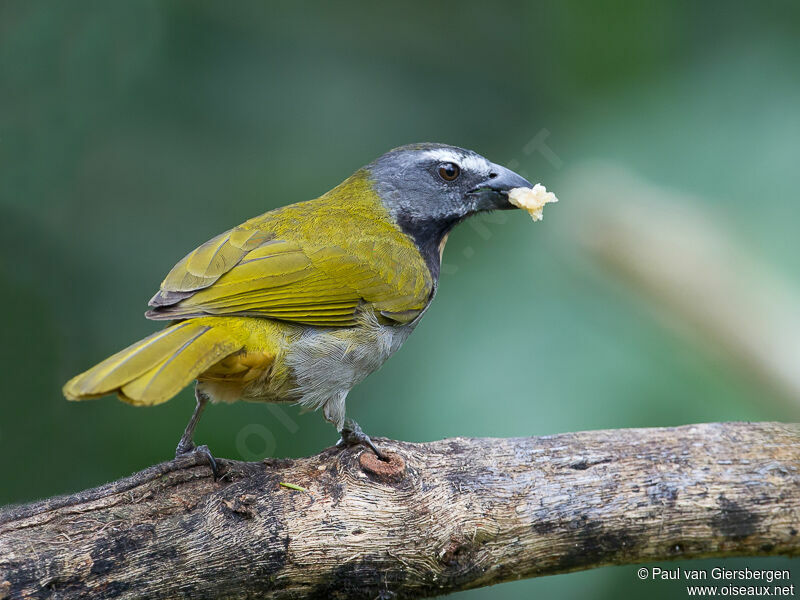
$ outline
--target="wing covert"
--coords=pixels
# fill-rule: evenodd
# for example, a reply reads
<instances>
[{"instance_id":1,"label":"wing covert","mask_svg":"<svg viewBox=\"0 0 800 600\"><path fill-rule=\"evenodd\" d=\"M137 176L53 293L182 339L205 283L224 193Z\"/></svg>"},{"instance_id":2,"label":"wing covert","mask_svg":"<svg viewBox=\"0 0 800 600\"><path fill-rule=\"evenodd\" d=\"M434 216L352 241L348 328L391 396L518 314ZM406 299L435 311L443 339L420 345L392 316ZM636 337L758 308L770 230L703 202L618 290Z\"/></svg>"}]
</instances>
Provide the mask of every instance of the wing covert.
<instances>
[{"instance_id":1,"label":"wing covert","mask_svg":"<svg viewBox=\"0 0 800 600\"><path fill-rule=\"evenodd\" d=\"M204 315L240 315L264 317L320 326L355 326L358 308L366 304L386 319L402 323L412 320L427 305L433 285L429 270L413 242L373 206L365 205L353 213L345 212L330 196L334 191L316 200L288 206L257 217L208 241L182 259L169 273L150 303L152 309L145 314L152 319L180 319Z\"/></svg>"}]
</instances>

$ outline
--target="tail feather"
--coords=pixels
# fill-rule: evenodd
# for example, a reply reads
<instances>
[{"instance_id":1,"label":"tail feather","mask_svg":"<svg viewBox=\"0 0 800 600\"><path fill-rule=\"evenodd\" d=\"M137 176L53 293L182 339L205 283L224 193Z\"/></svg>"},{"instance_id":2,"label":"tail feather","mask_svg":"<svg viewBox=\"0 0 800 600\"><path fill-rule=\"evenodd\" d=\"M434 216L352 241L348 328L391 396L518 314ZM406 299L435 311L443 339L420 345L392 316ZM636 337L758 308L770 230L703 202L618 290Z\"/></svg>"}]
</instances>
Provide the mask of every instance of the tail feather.
<instances>
[{"instance_id":1,"label":"tail feather","mask_svg":"<svg viewBox=\"0 0 800 600\"><path fill-rule=\"evenodd\" d=\"M100 397L115 392L124 401L137 405L155 405L167 401L205 370L227 356L241 349L242 344L236 340L223 328L196 323L190 320L171 326L132 345L71 380L63 387L64 395L71 400L80 400Z\"/></svg>"}]
</instances>

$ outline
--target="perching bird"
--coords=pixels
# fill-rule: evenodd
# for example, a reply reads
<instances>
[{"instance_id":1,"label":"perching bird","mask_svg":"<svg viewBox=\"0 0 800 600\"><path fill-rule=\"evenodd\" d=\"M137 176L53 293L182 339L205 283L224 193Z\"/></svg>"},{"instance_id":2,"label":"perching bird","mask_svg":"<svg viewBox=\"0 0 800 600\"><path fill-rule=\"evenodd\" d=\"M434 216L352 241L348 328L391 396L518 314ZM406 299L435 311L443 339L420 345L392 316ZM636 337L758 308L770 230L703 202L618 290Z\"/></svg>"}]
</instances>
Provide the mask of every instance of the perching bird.
<instances>
[{"instance_id":1,"label":"perching bird","mask_svg":"<svg viewBox=\"0 0 800 600\"><path fill-rule=\"evenodd\" d=\"M172 321L167 327L134 344L66 383L63 392L69 400L82 400L116 393L121 400L140 407L165 403L195 379L196 408L177 447L176 455L198 450L205 453L216 473L216 464L207 448L194 446L193 431L207 402L259 401L292 402L323 411L324 417L338 428L344 443L362 443L381 453L353 421L345 420L345 399L351 388L380 367L404 342L425 313L437 290L442 252L450 230L467 217L485 211L516 208L508 201L508 190L531 185L523 177L470 151L446 145L427 143L396 148L359 170L332 190L318 198L269 211L206 242L175 265L149 303L148 319Z\"/></svg>"}]
</instances>

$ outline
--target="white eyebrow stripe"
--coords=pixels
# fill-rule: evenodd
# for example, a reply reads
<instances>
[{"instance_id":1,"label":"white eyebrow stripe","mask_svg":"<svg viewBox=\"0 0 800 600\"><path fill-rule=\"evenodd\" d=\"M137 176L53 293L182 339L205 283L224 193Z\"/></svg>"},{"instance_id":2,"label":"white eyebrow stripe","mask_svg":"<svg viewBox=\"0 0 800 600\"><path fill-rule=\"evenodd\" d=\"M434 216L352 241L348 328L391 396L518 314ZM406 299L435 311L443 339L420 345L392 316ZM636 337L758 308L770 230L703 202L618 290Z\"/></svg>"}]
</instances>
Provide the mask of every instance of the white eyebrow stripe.
<instances>
[{"instance_id":1,"label":"white eyebrow stripe","mask_svg":"<svg viewBox=\"0 0 800 600\"><path fill-rule=\"evenodd\" d=\"M441 162L453 162L459 165L462 169L475 172L482 172L490 170L488 161L478 156L461 154L448 149L436 149L425 152L425 157Z\"/></svg>"}]
</instances>

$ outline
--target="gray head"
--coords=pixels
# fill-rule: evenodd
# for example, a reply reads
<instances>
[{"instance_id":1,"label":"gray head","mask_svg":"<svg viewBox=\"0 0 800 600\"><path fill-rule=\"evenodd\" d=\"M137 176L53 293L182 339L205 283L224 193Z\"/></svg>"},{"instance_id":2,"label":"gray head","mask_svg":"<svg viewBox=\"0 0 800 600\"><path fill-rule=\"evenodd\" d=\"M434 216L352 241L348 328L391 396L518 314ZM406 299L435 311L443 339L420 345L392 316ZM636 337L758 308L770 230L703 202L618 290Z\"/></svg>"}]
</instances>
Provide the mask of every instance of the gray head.
<instances>
[{"instance_id":1,"label":"gray head","mask_svg":"<svg viewBox=\"0 0 800 600\"><path fill-rule=\"evenodd\" d=\"M508 201L507 194L511 188L532 186L529 182L509 169L491 162L473 151L442 144L425 143L399 147L385 154L366 167L382 201L400 227L415 240L434 276L438 278L441 250L450 230L462 220L479 212L517 208Z\"/></svg>"}]
</instances>

